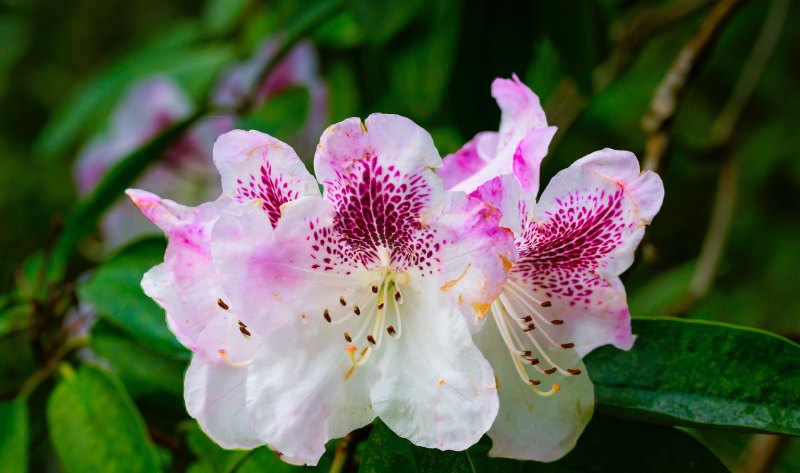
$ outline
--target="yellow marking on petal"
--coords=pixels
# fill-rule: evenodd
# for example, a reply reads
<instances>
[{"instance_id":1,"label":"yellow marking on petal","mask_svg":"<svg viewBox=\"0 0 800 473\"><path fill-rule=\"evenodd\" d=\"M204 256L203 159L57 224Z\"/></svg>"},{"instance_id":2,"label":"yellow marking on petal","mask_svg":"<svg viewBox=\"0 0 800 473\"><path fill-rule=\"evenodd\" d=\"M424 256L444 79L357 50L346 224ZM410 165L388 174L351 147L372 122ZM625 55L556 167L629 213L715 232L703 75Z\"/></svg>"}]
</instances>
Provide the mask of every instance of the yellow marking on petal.
<instances>
[{"instance_id":1,"label":"yellow marking on petal","mask_svg":"<svg viewBox=\"0 0 800 473\"><path fill-rule=\"evenodd\" d=\"M444 386L445 382L445 380L444 379L440 379L438 383L439 387Z\"/></svg>"},{"instance_id":2,"label":"yellow marking on petal","mask_svg":"<svg viewBox=\"0 0 800 473\"><path fill-rule=\"evenodd\" d=\"M469 263L461 275L457 278L453 280L447 282L441 286L440 291L446 292L452 289L456 285L464 278L471 267L472 263Z\"/></svg>"},{"instance_id":3,"label":"yellow marking on petal","mask_svg":"<svg viewBox=\"0 0 800 473\"><path fill-rule=\"evenodd\" d=\"M478 320L483 320L486 316L488 312L491 307L491 304L474 302L471 304Z\"/></svg>"},{"instance_id":4,"label":"yellow marking on petal","mask_svg":"<svg viewBox=\"0 0 800 473\"><path fill-rule=\"evenodd\" d=\"M506 270L510 270L513 266L513 262L507 258L503 255L499 255L502 262L503 266Z\"/></svg>"}]
</instances>

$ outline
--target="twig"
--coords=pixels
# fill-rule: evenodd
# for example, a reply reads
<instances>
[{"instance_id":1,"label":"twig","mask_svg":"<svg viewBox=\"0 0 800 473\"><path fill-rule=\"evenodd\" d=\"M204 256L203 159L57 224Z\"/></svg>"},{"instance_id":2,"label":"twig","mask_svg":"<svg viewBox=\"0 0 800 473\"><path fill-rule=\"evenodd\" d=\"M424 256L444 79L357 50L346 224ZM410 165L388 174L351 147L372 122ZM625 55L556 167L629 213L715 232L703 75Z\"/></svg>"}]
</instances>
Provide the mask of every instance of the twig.
<instances>
[{"instance_id":1,"label":"twig","mask_svg":"<svg viewBox=\"0 0 800 473\"><path fill-rule=\"evenodd\" d=\"M745 458L736 470L736 473L767 473L773 469L775 463L779 456L784 450L788 442L788 438L784 436L765 434L755 434L751 440L745 453Z\"/></svg>"},{"instance_id":2,"label":"twig","mask_svg":"<svg viewBox=\"0 0 800 473\"><path fill-rule=\"evenodd\" d=\"M738 0L720 0L711 10L698 29L687 42L681 50L655 92L649 108L642 120L642 126L647 134L644 168L650 170L657 170L669 143L669 127L676 110L679 101L685 93L687 84L696 71L696 67L715 41L726 22L739 4Z\"/></svg>"}]
</instances>

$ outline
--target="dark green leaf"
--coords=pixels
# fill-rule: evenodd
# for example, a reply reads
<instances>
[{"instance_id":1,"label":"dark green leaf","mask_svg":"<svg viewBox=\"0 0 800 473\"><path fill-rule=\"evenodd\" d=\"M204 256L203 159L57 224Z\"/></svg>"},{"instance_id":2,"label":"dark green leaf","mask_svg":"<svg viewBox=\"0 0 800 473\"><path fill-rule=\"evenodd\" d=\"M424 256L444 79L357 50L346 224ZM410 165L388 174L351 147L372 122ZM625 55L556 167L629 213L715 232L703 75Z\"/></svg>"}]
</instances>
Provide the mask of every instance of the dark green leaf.
<instances>
[{"instance_id":1,"label":"dark green leaf","mask_svg":"<svg viewBox=\"0 0 800 473\"><path fill-rule=\"evenodd\" d=\"M720 461L702 444L685 432L670 427L658 426L595 415L578 441L576 448L562 459L552 463L526 462L486 457L490 442L481 442L468 450L476 471L483 473L521 473L525 472L548 473L675 473L723 473L728 471Z\"/></svg>"},{"instance_id":2,"label":"dark green leaf","mask_svg":"<svg viewBox=\"0 0 800 473\"><path fill-rule=\"evenodd\" d=\"M28 471L28 455L29 433L27 404L23 399L0 403L0 464L4 473L23 473Z\"/></svg>"},{"instance_id":3,"label":"dark green leaf","mask_svg":"<svg viewBox=\"0 0 800 473\"><path fill-rule=\"evenodd\" d=\"M360 44L366 38L364 28L352 11L347 10L335 16L319 27L319 28L314 34L314 38L316 42L323 46L335 48L351 48Z\"/></svg>"},{"instance_id":4,"label":"dark green leaf","mask_svg":"<svg viewBox=\"0 0 800 473\"><path fill-rule=\"evenodd\" d=\"M161 471L157 451L148 436L144 422L119 381L110 374L96 367L84 366L76 373L70 373L57 385L48 402L47 414L50 437L62 467L66 473L91 471L145 473Z\"/></svg>"},{"instance_id":5,"label":"dark green leaf","mask_svg":"<svg viewBox=\"0 0 800 473\"><path fill-rule=\"evenodd\" d=\"M139 342L172 356L185 356L189 353L182 347L168 328L164 311L141 290L140 282L145 272L163 261L165 241L159 237L136 242L122 250L99 268L91 278L79 286L78 293L81 300L90 305L104 318Z\"/></svg>"},{"instance_id":6,"label":"dark green leaf","mask_svg":"<svg viewBox=\"0 0 800 473\"><path fill-rule=\"evenodd\" d=\"M399 437L380 421L376 420L371 432L362 449L363 453L359 473L376 473L391 472L395 473L436 472L459 473L472 473L476 471L473 467L467 452L442 451L418 447Z\"/></svg>"},{"instance_id":7,"label":"dark green leaf","mask_svg":"<svg viewBox=\"0 0 800 473\"><path fill-rule=\"evenodd\" d=\"M301 129L309 113L310 105L310 95L308 89L304 87L293 87L268 98L262 106L251 114L241 118L238 124L238 128L258 130L284 140L293 136Z\"/></svg>"},{"instance_id":8,"label":"dark green leaf","mask_svg":"<svg viewBox=\"0 0 800 473\"><path fill-rule=\"evenodd\" d=\"M370 0L352 0L352 7L358 21L364 29L366 35L373 46L380 46L395 35L415 17L424 3L422 0L387 0L378 2Z\"/></svg>"},{"instance_id":9,"label":"dark green leaf","mask_svg":"<svg viewBox=\"0 0 800 473\"><path fill-rule=\"evenodd\" d=\"M224 34L230 32L239 22L251 3L251 0L207 0L204 12L204 24L210 33L217 35Z\"/></svg>"},{"instance_id":10,"label":"dark green leaf","mask_svg":"<svg viewBox=\"0 0 800 473\"><path fill-rule=\"evenodd\" d=\"M722 428L751 431L763 431L800 435L800 346L786 339L767 332L717 323L672 319L634 319L633 332L639 336L631 352L625 352L609 347L600 348L587 357L586 364L595 386L598 408L602 412L625 417L675 425Z\"/></svg>"},{"instance_id":11,"label":"dark green leaf","mask_svg":"<svg viewBox=\"0 0 800 473\"><path fill-rule=\"evenodd\" d=\"M140 396L159 393L164 394L171 394L181 399L183 395L183 377L186 366L186 358L178 359L153 350L122 332L101 321L93 328L90 342L91 348L100 357L107 362L123 383L132 397L136 398Z\"/></svg>"},{"instance_id":12,"label":"dark green leaf","mask_svg":"<svg viewBox=\"0 0 800 473\"><path fill-rule=\"evenodd\" d=\"M0 338L0 394L8 394L9 392L19 388L30 375L36 370L36 366L33 352L31 348L30 337L28 331L19 331Z\"/></svg>"}]
</instances>

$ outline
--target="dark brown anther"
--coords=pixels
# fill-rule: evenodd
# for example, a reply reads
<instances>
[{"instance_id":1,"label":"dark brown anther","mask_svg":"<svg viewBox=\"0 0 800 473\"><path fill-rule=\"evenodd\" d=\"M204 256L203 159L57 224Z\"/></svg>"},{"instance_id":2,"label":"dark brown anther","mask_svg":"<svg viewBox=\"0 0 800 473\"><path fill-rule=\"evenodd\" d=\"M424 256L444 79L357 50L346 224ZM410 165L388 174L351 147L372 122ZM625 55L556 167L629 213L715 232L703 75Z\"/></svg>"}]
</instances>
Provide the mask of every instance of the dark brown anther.
<instances>
[{"instance_id":1,"label":"dark brown anther","mask_svg":"<svg viewBox=\"0 0 800 473\"><path fill-rule=\"evenodd\" d=\"M537 386L542 383L541 382L540 380L530 379L529 378L529 383L534 386Z\"/></svg>"},{"instance_id":2,"label":"dark brown anther","mask_svg":"<svg viewBox=\"0 0 800 473\"><path fill-rule=\"evenodd\" d=\"M218 306L224 310L229 310L229 306L220 298L218 298L217 302Z\"/></svg>"},{"instance_id":3,"label":"dark brown anther","mask_svg":"<svg viewBox=\"0 0 800 473\"><path fill-rule=\"evenodd\" d=\"M575 369L566 369L566 371L572 375L579 375L583 372L581 370Z\"/></svg>"},{"instance_id":4,"label":"dark brown anther","mask_svg":"<svg viewBox=\"0 0 800 473\"><path fill-rule=\"evenodd\" d=\"M388 325L386 329L388 333L388 334L392 336L396 334L396 332L393 326L392 325Z\"/></svg>"},{"instance_id":5,"label":"dark brown anther","mask_svg":"<svg viewBox=\"0 0 800 473\"><path fill-rule=\"evenodd\" d=\"M377 307L379 309L377 310L382 310L384 306L384 303L382 302L380 303L379 303Z\"/></svg>"},{"instance_id":6,"label":"dark brown anther","mask_svg":"<svg viewBox=\"0 0 800 473\"><path fill-rule=\"evenodd\" d=\"M563 322L565 321L556 319L551 321L551 324L556 325L561 325L565 323Z\"/></svg>"},{"instance_id":7,"label":"dark brown anther","mask_svg":"<svg viewBox=\"0 0 800 473\"><path fill-rule=\"evenodd\" d=\"M528 315L520 319L523 322L531 322L532 320L532 316Z\"/></svg>"},{"instance_id":8,"label":"dark brown anther","mask_svg":"<svg viewBox=\"0 0 800 473\"><path fill-rule=\"evenodd\" d=\"M240 321L239 329L242 334L249 337L251 334L244 324L243 325Z\"/></svg>"},{"instance_id":9,"label":"dark brown anther","mask_svg":"<svg viewBox=\"0 0 800 473\"><path fill-rule=\"evenodd\" d=\"M557 368L556 367L552 367L552 368L545 370L544 371L545 374L550 375L556 372L557 370Z\"/></svg>"},{"instance_id":10,"label":"dark brown anther","mask_svg":"<svg viewBox=\"0 0 800 473\"><path fill-rule=\"evenodd\" d=\"M530 356L532 355L532 351L528 350L526 350L522 352L522 356Z\"/></svg>"},{"instance_id":11,"label":"dark brown anther","mask_svg":"<svg viewBox=\"0 0 800 473\"><path fill-rule=\"evenodd\" d=\"M348 332L344 332L344 337L347 342L352 342L352 339L349 333Z\"/></svg>"},{"instance_id":12,"label":"dark brown anther","mask_svg":"<svg viewBox=\"0 0 800 473\"><path fill-rule=\"evenodd\" d=\"M545 301L541 303L541 307L545 307L545 308L553 306L551 301Z\"/></svg>"},{"instance_id":13,"label":"dark brown anther","mask_svg":"<svg viewBox=\"0 0 800 473\"><path fill-rule=\"evenodd\" d=\"M529 361L532 366L538 365L540 362L541 361L537 358L533 358L529 360Z\"/></svg>"},{"instance_id":14,"label":"dark brown anther","mask_svg":"<svg viewBox=\"0 0 800 473\"><path fill-rule=\"evenodd\" d=\"M327 322L331 323L331 317L327 308L324 311L323 316Z\"/></svg>"},{"instance_id":15,"label":"dark brown anther","mask_svg":"<svg viewBox=\"0 0 800 473\"><path fill-rule=\"evenodd\" d=\"M535 328L534 324L529 324L524 330L523 328L523 332L529 332L535 329Z\"/></svg>"},{"instance_id":16,"label":"dark brown anther","mask_svg":"<svg viewBox=\"0 0 800 473\"><path fill-rule=\"evenodd\" d=\"M561 344L561 347L565 349L569 349L574 348L575 344L573 343L564 343L566 344Z\"/></svg>"},{"instance_id":17,"label":"dark brown anther","mask_svg":"<svg viewBox=\"0 0 800 473\"><path fill-rule=\"evenodd\" d=\"M361 314L360 307L359 309L358 305L355 305L353 309L353 311L357 316Z\"/></svg>"},{"instance_id":18,"label":"dark brown anther","mask_svg":"<svg viewBox=\"0 0 800 473\"><path fill-rule=\"evenodd\" d=\"M340 296L340 300L339 298L340 303L342 306L346 306L347 305L344 296Z\"/></svg>"},{"instance_id":19,"label":"dark brown anther","mask_svg":"<svg viewBox=\"0 0 800 473\"><path fill-rule=\"evenodd\" d=\"M367 336L367 341L375 346L376 342L373 336L371 334Z\"/></svg>"},{"instance_id":20,"label":"dark brown anther","mask_svg":"<svg viewBox=\"0 0 800 473\"><path fill-rule=\"evenodd\" d=\"M394 299L398 302L400 301L402 297L399 291L397 291L396 293L395 291Z\"/></svg>"},{"instance_id":21,"label":"dark brown anther","mask_svg":"<svg viewBox=\"0 0 800 473\"><path fill-rule=\"evenodd\" d=\"M378 293L379 287L377 285L373 285L371 288L372 292L376 294Z\"/></svg>"}]
</instances>

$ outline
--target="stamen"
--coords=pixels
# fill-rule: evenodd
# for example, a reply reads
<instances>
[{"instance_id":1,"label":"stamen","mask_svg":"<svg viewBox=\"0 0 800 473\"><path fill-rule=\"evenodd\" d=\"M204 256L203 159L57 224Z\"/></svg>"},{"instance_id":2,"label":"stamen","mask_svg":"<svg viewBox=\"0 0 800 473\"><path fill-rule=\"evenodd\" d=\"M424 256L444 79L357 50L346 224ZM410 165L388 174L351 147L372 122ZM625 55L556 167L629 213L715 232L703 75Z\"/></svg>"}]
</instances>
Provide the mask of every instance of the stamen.
<instances>
[{"instance_id":1,"label":"stamen","mask_svg":"<svg viewBox=\"0 0 800 473\"><path fill-rule=\"evenodd\" d=\"M237 367L247 366L252 362L253 358L241 361L233 361L228 357L227 350L223 349L218 349L218 353L224 362L230 366Z\"/></svg>"},{"instance_id":2,"label":"stamen","mask_svg":"<svg viewBox=\"0 0 800 473\"><path fill-rule=\"evenodd\" d=\"M570 369L572 368L565 370L572 375L579 375L583 372L581 370L575 369Z\"/></svg>"},{"instance_id":3,"label":"stamen","mask_svg":"<svg viewBox=\"0 0 800 473\"><path fill-rule=\"evenodd\" d=\"M238 324L240 332L244 335L249 337L251 334L244 323L240 321L238 321Z\"/></svg>"},{"instance_id":4,"label":"stamen","mask_svg":"<svg viewBox=\"0 0 800 473\"><path fill-rule=\"evenodd\" d=\"M220 298L218 298L217 302L218 306L224 310L229 310L229 306Z\"/></svg>"},{"instance_id":5,"label":"stamen","mask_svg":"<svg viewBox=\"0 0 800 473\"><path fill-rule=\"evenodd\" d=\"M372 334L370 334L366 337L368 342L374 345L376 344L375 338L374 338Z\"/></svg>"},{"instance_id":6,"label":"stamen","mask_svg":"<svg viewBox=\"0 0 800 473\"><path fill-rule=\"evenodd\" d=\"M389 335L393 336L397 333L392 325L388 325L386 329L389 334Z\"/></svg>"},{"instance_id":7,"label":"stamen","mask_svg":"<svg viewBox=\"0 0 800 473\"><path fill-rule=\"evenodd\" d=\"M535 329L535 328L534 324L529 324L524 330L523 328L523 332L529 332Z\"/></svg>"},{"instance_id":8,"label":"stamen","mask_svg":"<svg viewBox=\"0 0 800 473\"><path fill-rule=\"evenodd\" d=\"M399 290L397 290L394 295L395 302L402 303L401 298L402 300L402 296Z\"/></svg>"},{"instance_id":9,"label":"stamen","mask_svg":"<svg viewBox=\"0 0 800 473\"><path fill-rule=\"evenodd\" d=\"M529 379L529 383L534 386L537 386L541 384L541 381L539 380L533 379Z\"/></svg>"},{"instance_id":10,"label":"stamen","mask_svg":"<svg viewBox=\"0 0 800 473\"><path fill-rule=\"evenodd\" d=\"M562 320L557 319L555 320L551 320L550 323L554 325L560 325L564 324L564 321Z\"/></svg>"},{"instance_id":11,"label":"stamen","mask_svg":"<svg viewBox=\"0 0 800 473\"><path fill-rule=\"evenodd\" d=\"M323 316L328 323L329 323L332 321L331 317L327 308L324 310Z\"/></svg>"},{"instance_id":12,"label":"stamen","mask_svg":"<svg viewBox=\"0 0 800 473\"><path fill-rule=\"evenodd\" d=\"M540 362L539 358L531 358L529 361L532 366L535 366L539 364Z\"/></svg>"},{"instance_id":13,"label":"stamen","mask_svg":"<svg viewBox=\"0 0 800 473\"><path fill-rule=\"evenodd\" d=\"M544 301L540 303L541 307L547 308L552 306L552 302L550 301Z\"/></svg>"},{"instance_id":14,"label":"stamen","mask_svg":"<svg viewBox=\"0 0 800 473\"><path fill-rule=\"evenodd\" d=\"M352 342L352 339L349 333L348 332L344 332L344 336L345 340L349 343Z\"/></svg>"},{"instance_id":15,"label":"stamen","mask_svg":"<svg viewBox=\"0 0 800 473\"><path fill-rule=\"evenodd\" d=\"M353 311L357 316L361 314L361 313L360 309L358 305L355 305L353 309Z\"/></svg>"},{"instance_id":16,"label":"stamen","mask_svg":"<svg viewBox=\"0 0 800 473\"><path fill-rule=\"evenodd\" d=\"M379 286L377 285L372 285L371 289L374 294L377 294L379 289Z\"/></svg>"},{"instance_id":17,"label":"stamen","mask_svg":"<svg viewBox=\"0 0 800 473\"><path fill-rule=\"evenodd\" d=\"M574 348L575 344L573 343L563 343L565 344L561 344L561 347L565 349L569 349Z\"/></svg>"},{"instance_id":18,"label":"stamen","mask_svg":"<svg viewBox=\"0 0 800 473\"><path fill-rule=\"evenodd\" d=\"M342 306L346 306L347 304L345 299L344 296L340 296L340 300L339 298L340 303Z\"/></svg>"},{"instance_id":19,"label":"stamen","mask_svg":"<svg viewBox=\"0 0 800 473\"><path fill-rule=\"evenodd\" d=\"M382 310L384 306L384 302L380 302L378 305L378 310Z\"/></svg>"},{"instance_id":20,"label":"stamen","mask_svg":"<svg viewBox=\"0 0 800 473\"><path fill-rule=\"evenodd\" d=\"M532 316L528 315L520 319L523 322L531 322L532 320Z\"/></svg>"},{"instance_id":21,"label":"stamen","mask_svg":"<svg viewBox=\"0 0 800 473\"><path fill-rule=\"evenodd\" d=\"M555 367L549 368L551 369L544 370L544 373L548 375L551 375L555 373L558 369L558 368L554 366Z\"/></svg>"}]
</instances>

